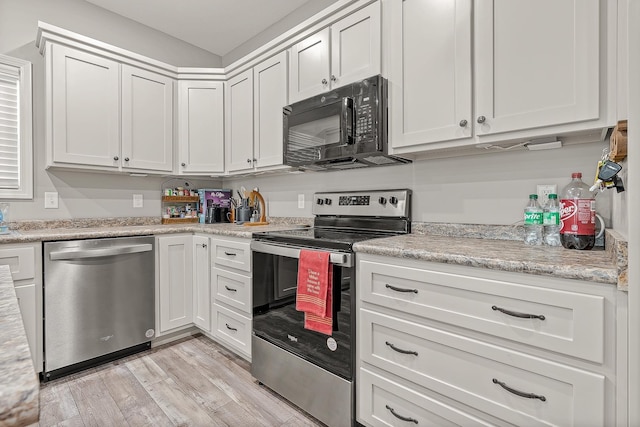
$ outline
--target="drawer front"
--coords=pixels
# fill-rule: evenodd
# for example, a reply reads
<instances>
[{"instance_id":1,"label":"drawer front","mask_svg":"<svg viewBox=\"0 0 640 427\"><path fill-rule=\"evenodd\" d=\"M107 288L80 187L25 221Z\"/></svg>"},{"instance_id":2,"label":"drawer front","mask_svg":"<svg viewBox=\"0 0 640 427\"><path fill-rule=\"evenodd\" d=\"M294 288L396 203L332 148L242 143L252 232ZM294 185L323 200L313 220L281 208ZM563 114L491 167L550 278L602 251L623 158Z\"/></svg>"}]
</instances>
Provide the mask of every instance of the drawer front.
<instances>
[{"instance_id":1,"label":"drawer front","mask_svg":"<svg viewBox=\"0 0 640 427\"><path fill-rule=\"evenodd\" d=\"M252 326L251 319L245 317L215 303L212 308L212 316L214 320L215 329L214 334L216 338L227 344L230 348L239 352L239 354L249 358L251 357L251 334Z\"/></svg>"},{"instance_id":2,"label":"drawer front","mask_svg":"<svg viewBox=\"0 0 640 427\"><path fill-rule=\"evenodd\" d=\"M441 427L456 426L490 426L491 424L463 411L418 392L361 367L358 377L358 406L357 413L358 421L366 425L374 427L383 426L437 426Z\"/></svg>"},{"instance_id":3,"label":"drawer front","mask_svg":"<svg viewBox=\"0 0 640 427\"><path fill-rule=\"evenodd\" d=\"M0 265L9 265L13 280L15 281L22 280L33 280L35 277L35 266L36 262L35 257L36 255L34 246L14 245L2 245L0 248Z\"/></svg>"},{"instance_id":4,"label":"drawer front","mask_svg":"<svg viewBox=\"0 0 640 427\"><path fill-rule=\"evenodd\" d=\"M247 272L251 272L251 254L249 242L243 242L226 240L212 239L213 250L212 253L212 265L228 267Z\"/></svg>"},{"instance_id":5,"label":"drawer front","mask_svg":"<svg viewBox=\"0 0 640 427\"><path fill-rule=\"evenodd\" d=\"M230 271L212 268L212 276L215 302L222 302L244 312L249 318L252 314L251 295L251 277Z\"/></svg>"},{"instance_id":6,"label":"drawer front","mask_svg":"<svg viewBox=\"0 0 640 427\"><path fill-rule=\"evenodd\" d=\"M362 300L428 318L526 344L603 364L604 356L604 314L605 300L604 296L575 293L509 282L422 269L361 261L358 277L360 293ZM523 314L543 317L522 318L518 316Z\"/></svg>"},{"instance_id":7,"label":"drawer front","mask_svg":"<svg viewBox=\"0 0 640 427\"><path fill-rule=\"evenodd\" d=\"M557 425L561 426L604 425L605 377L585 371L499 347L433 328L402 320L361 308L359 317L361 358L366 362L501 419L519 425ZM521 397L517 393L532 393L532 398Z\"/></svg>"}]
</instances>

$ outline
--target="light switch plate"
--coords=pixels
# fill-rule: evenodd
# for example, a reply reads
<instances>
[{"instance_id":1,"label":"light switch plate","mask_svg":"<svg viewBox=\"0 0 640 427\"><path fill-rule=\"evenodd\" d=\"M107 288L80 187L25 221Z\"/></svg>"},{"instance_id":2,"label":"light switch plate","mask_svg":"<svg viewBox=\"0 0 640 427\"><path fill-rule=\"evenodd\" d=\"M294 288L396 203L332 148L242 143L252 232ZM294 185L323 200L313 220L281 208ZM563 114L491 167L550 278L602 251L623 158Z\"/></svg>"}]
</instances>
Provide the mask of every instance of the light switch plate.
<instances>
[{"instance_id":1,"label":"light switch plate","mask_svg":"<svg viewBox=\"0 0 640 427\"><path fill-rule=\"evenodd\" d=\"M143 206L143 195L141 194L133 194L133 208L142 208Z\"/></svg>"},{"instance_id":2,"label":"light switch plate","mask_svg":"<svg viewBox=\"0 0 640 427\"><path fill-rule=\"evenodd\" d=\"M56 192L45 192L44 195L44 208L47 209L58 209L59 205L58 204L58 193Z\"/></svg>"},{"instance_id":3,"label":"light switch plate","mask_svg":"<svg viewBox=\"0 0 640 427\"><path fill-rule=\"evenodd\" d=\"M538 184L537 187L538 201L540 206L544 207L548 199L548 194L557 194L557 185L553 184Z\"/></svg>"}]
</instances>

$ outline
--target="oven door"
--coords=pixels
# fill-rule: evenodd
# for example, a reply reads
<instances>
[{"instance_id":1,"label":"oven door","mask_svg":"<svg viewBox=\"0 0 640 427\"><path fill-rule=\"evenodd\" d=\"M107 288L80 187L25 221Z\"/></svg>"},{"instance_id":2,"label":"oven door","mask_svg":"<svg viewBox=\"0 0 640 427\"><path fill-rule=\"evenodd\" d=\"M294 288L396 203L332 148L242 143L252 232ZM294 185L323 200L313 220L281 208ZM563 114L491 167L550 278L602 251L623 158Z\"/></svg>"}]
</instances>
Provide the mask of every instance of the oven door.
<instances>
[{"instance_id":1,"label":"oven door","mask_svg":"<svg viewBox=\"0 0 640 427\"><path fill-rule=\"evenodd\" d=\"M287 166L302 166L325 160L329 160L344 157L344 147L350 146L355 142L354 109L353 98L344 97L321 103L312 99L288 106L283 108L284 159Z\"/></svg>"},{"instance_id":2,"label":"oven door","mask_svg":"<svg viewBox=\"0 0 640 427\"><path fill-rule=\"evenodd\" d=\"M304 313L295 310L298 262L300 250L306 248L254 241L251 243L253 268L253 333L255 337L266 341L347 380L352 380L353 355L352 351L355 323L353 318L355 299L353 293L355 285L354 253L331 251L330 259L333 265L333 281L334 329L331 336L304 329Z\"/></svg>"}]
</instances>

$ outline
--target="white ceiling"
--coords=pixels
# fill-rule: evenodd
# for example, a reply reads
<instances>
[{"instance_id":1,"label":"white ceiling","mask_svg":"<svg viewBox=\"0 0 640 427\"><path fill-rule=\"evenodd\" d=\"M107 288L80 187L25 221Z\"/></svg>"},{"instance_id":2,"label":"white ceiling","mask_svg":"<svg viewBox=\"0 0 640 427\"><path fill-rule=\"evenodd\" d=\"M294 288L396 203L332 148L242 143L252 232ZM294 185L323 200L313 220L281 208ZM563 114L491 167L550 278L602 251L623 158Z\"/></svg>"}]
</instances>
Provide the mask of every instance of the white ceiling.
<instances>
[{"instance_id":1,"label":"white ceiling","mask_svg":"<svg viewBox=\"0 0 640 427\"><path fill-rule=\"evenodd\" d=\"M85 0L91 3L187 42L222 57L245 42L263 31L310 0L110 0Z\"/></svg>"}]
</instances>

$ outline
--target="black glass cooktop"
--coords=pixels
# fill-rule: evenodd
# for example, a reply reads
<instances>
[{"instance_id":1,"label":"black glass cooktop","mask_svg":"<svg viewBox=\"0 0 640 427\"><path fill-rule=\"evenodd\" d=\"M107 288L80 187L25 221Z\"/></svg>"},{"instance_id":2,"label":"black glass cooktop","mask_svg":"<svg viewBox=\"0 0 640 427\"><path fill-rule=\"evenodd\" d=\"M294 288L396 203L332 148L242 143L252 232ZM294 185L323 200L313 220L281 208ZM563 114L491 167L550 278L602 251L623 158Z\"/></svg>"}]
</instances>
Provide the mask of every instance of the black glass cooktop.
<instances>
[{"instance_id":1,"label":"black glass cooktop","mask_svg":"<svg viewBox=\"0 0 640 427\"><path fill-rule=\"evenodd\" d=\"M352 244L362 241L377 238L395 235L397 233L388 233L381 231L377 231L324 228L312 227L314 228L303 228L279 231L259 232L253 234L253 239L257 240L326 249L334 249L352 251Z\"/></svg>"}]
</instances>

